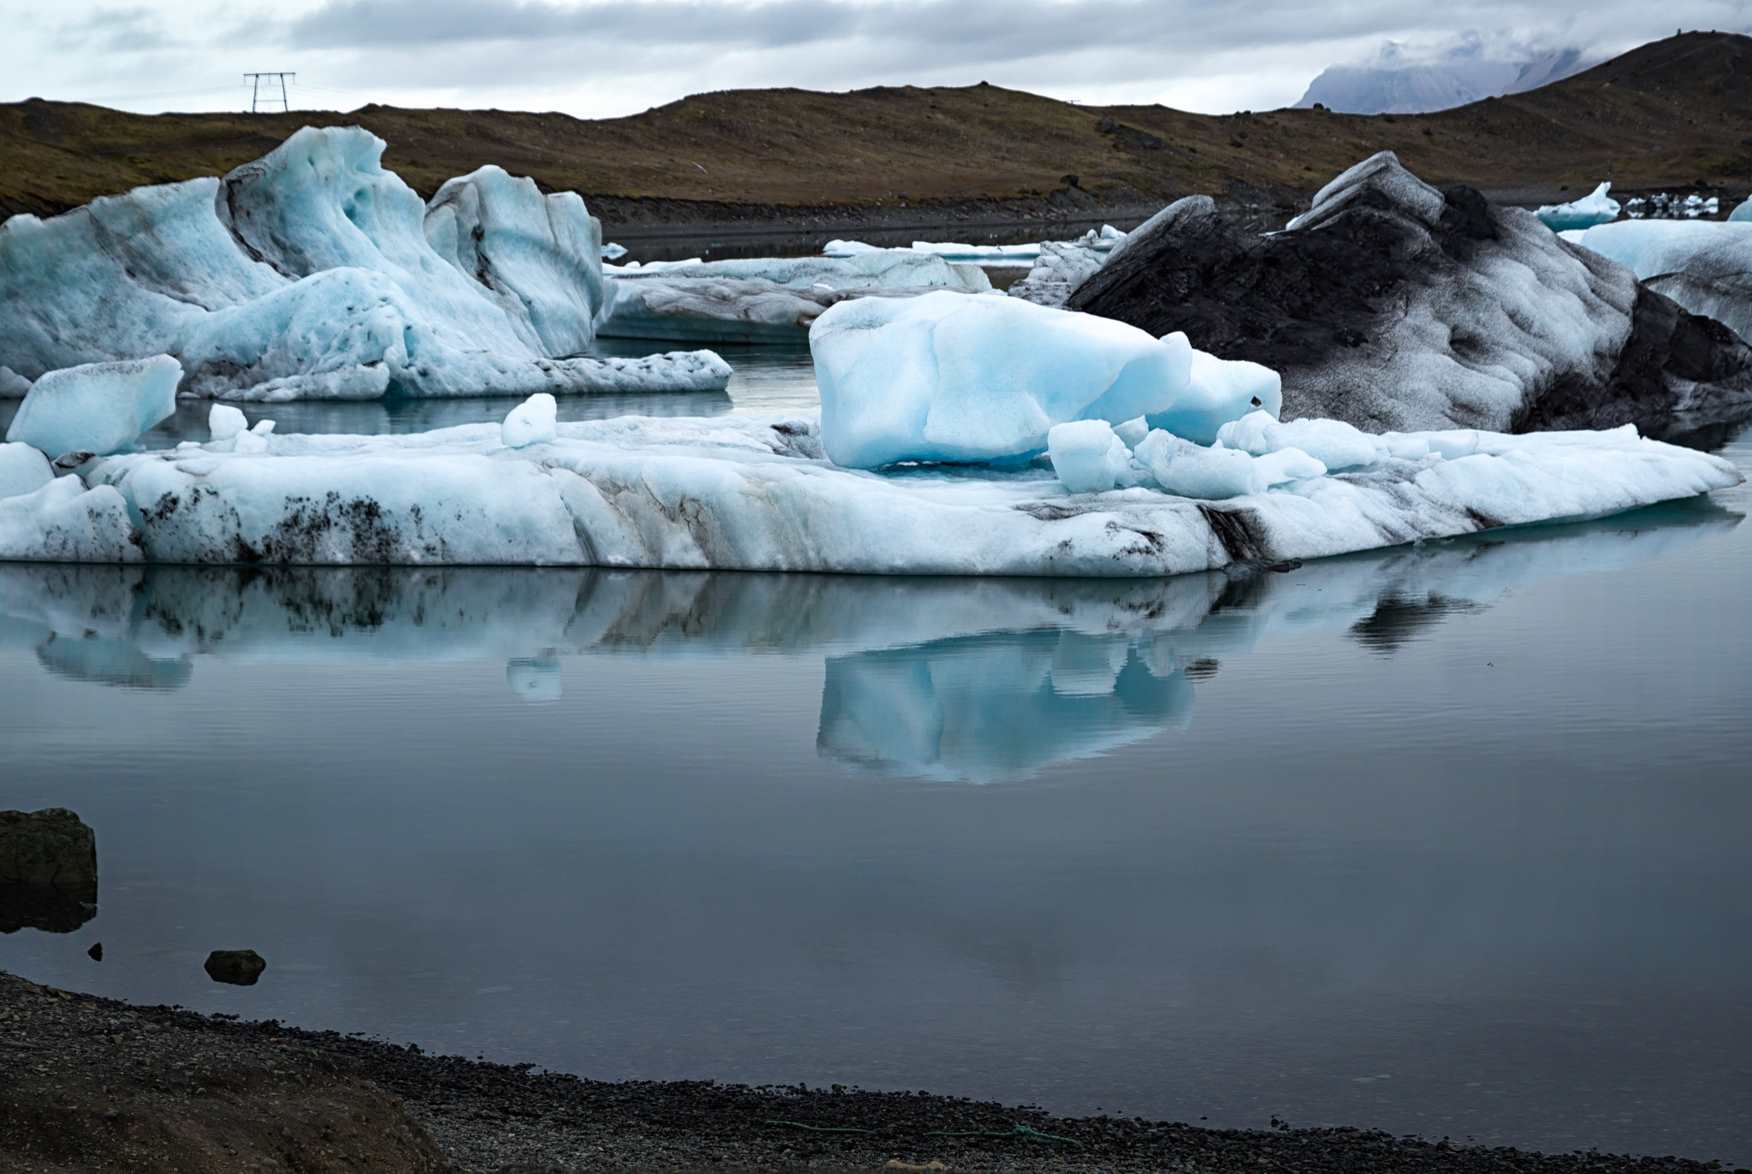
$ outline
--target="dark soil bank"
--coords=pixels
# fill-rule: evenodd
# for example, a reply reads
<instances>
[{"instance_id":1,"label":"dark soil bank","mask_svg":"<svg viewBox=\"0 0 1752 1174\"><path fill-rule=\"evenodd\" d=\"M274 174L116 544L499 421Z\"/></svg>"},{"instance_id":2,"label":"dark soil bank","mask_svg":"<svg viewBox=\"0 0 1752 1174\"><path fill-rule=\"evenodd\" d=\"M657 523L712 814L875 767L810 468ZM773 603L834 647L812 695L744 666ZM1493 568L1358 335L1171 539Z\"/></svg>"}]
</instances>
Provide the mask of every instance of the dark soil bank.
<instances>
[{"instance_id":1,"label":"dark soil bank","mask_svg":"<svg viewBox=\"0 0 1752 1174\"><path fill-rule=\"evenodd\" d=\"M1436 1172L1700 1172L1720 1167L1678 1159L1539 1154L1414 1141L1344 1128L1245 1132L1113 1118L1057 1118L1038 1111L922 1094L747 1087L685 1082L605 1083L424 1053L362 1039L141 1007L46 988L0 973L0 1169L19 1174L83 1171L172 1171L201 1174L237 1171L474 1171L911 1169Z\"/></svg>"}]
</instances>

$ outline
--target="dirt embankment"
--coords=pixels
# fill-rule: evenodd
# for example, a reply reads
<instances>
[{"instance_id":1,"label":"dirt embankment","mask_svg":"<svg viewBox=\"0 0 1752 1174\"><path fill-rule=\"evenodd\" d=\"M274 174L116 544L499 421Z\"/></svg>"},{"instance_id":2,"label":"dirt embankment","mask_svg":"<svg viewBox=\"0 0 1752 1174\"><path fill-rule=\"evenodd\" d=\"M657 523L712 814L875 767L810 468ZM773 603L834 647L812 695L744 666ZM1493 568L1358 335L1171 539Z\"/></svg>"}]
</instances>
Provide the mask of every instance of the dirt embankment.
<instances>
[{"instance_id":1,"label":"dirt embankment","mask_svg":"<svg viewBox=\"0 0 1752 1174\"><path fill-rule=\"evenodd\" d=\"M51 214L133 186L221 173L267 152L301 125L360 124L389 141L386 162L426 196L445 180L493 162L550 188L580 191L614 231L645 225L710 227L807 222L851 226L1113 218L1193 192L1223 195L1245 189L1306 195L1338 171L1380 149L1394 149L1414 172L1434 184L1467 183L1529 199L1581 194L1606 177L1623 189L1718 187L1742 192L1752 172L1752 37L1696 32L1651 43L1593 69L1539 90L1423 116L1349 116L1312 109L1202 116L1159 106L1088 107L983 84L955 88L880 87L841 94L782 89L704 93L624 119L582 120L555 113L402 109L372 105L347 113L133 115L88 105L34 100L0 106L0 212Z\"/></svg>"}]
</instances>

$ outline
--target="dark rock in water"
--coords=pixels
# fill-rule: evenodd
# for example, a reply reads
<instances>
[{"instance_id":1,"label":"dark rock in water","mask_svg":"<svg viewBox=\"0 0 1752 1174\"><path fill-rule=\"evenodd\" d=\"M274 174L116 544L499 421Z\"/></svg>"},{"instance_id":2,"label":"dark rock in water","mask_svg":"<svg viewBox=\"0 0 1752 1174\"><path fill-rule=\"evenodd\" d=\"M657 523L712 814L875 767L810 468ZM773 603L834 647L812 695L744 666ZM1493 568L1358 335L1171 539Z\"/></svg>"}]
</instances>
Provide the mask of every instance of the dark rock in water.
<instances>
[{"instance_id":1,"label":"dark rock in water","mask_svg":"<svg viewBox=\"0 0 1752 1174\"><path fill-rule=\"evenodd\" d=\"M204 965L206 972L213 981L235 985L254 985L266 968L266 961L253 950L219 950L211 952Z\"/></svg>"},{"instance_id":2,"label":"dark rock in water","mask_svg":"<svg viewBox=\"0 0 1752 1174\"><path fill-rule=\"evenodd\" d=\"M93 944L87 951L88 956L91 960L99 962L103 961L103 947L101 942Z\"/></svg>"},{"instance_id":3,"label":"dark rock in water","mask_svg":"<svg viewBox=\"0 0 1752 1174\"><path fill-rule=\"evenodd\" d=\"M76 930L95 915L97 898L97 866L94 831L73 812L63 809L46 809L38 812L0 811L0 932L11 932L27 927L60 933Z\"/></svg>"},{"instance_id":4,"label":"dark rock in water","mask_svg":"<svg viewBox=\"0 0 1752 1174\"><path fill-rule=\"evenodd\" d=\"M1467 427L1522 431L1566 427L1657 426L1676 414L1719 418L1752 413L1752 348L1712 321L1695 317L1637 282L1630 270L1561 241L1525 210L1493 207L1473 188L1436 191L1383 151L1334 179L1286 230L1261 237L1206 197L1182 199L1136 230L1068 300L1068 307L1126 321L1158 335L1184 330L1196 346L1225 358L1254 360L1280 371L1284 381L1283 417L1330 416L1372 431Z\"/></svg>"}]
</instances>

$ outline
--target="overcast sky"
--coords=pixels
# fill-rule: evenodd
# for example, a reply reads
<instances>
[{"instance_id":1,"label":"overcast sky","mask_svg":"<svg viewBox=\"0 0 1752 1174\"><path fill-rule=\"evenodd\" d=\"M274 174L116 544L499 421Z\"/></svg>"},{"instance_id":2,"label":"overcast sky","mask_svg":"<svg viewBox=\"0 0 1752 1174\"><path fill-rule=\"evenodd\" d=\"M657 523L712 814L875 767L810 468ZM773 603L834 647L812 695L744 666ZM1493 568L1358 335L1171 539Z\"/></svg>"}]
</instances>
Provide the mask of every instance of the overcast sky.
<instances>
[{"instance_id":1,"label":"overcast sky","mask_svg":"<svg viewBox=\"0 0 1752 1174\"><path fill-rule=\"evenodd\" d=\"M90 101L139 111L237 109L247 107L246 70L296 70L293 106L347 110L369 102L567 111L584 117L628 114L701 90L784 85L840 90L878 84L966 84L983 80L1085 102L1156 102L1212 113L1288 105L1326 64L1369 60L1390 40L1436 55L1449 45L1483 40L1507 55L1522 47L1578 47L1605 54L1684 29L1745 29L1752 21L1747 0L1593 0L1589 3L1492 0L1435 6L1424 0L1116 0L621 0L234 0L149 0L143 3L0 0L0 19L8 32L0 51L0 101L36 96Z\"/></svg>"}]
</instances>

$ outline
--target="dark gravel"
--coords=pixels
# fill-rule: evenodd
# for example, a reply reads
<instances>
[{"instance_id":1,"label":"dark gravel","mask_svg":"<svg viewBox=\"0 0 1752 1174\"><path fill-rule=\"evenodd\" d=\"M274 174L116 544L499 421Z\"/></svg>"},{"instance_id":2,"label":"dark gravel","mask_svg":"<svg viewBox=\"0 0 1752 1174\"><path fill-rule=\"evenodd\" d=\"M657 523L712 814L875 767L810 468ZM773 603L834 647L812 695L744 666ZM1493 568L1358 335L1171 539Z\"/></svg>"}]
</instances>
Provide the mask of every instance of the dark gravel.
<instances>
[{"instance_id":1,"label":"dark gravel","mask_svg":"<svg viewBox=\"0 0 1752 1174\"><path fill-rule=\"evenodd\" d=\"M0 973L0 1169L33 1172L84 1170L371 1170L564 1171L615 1169L859 1170L921 1168L984 1170L1467 1172L1700 1172L1721 1167L1673 1158L1630 1158L1593 1154L1552 1155L1417 1141L1352 1129L1215 1130L1139 1119L1055 1117L1036 1110L916 1093L731 1086L702 1082L603 1082L420 1052L367 1039L132 1005L46 988Z\"/></svg>"}]
</instances>

